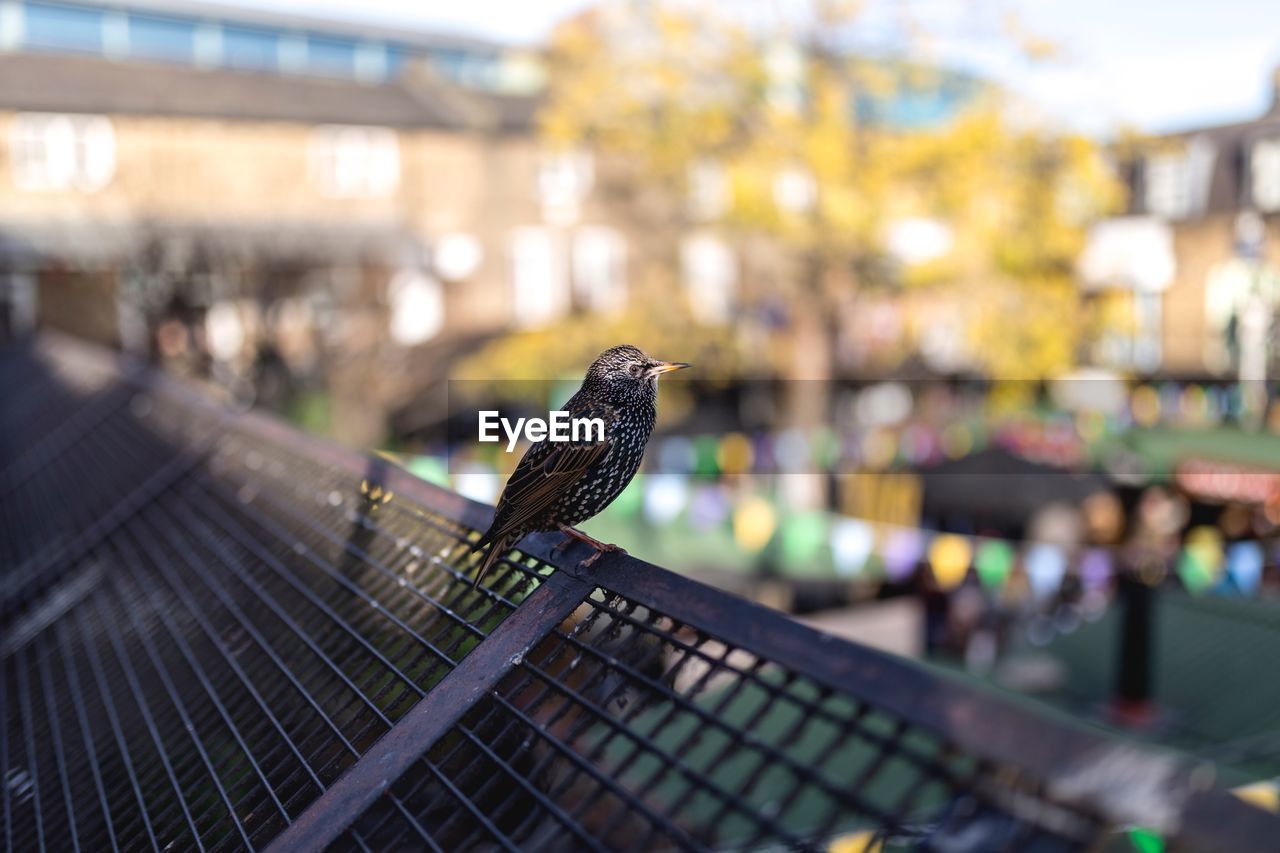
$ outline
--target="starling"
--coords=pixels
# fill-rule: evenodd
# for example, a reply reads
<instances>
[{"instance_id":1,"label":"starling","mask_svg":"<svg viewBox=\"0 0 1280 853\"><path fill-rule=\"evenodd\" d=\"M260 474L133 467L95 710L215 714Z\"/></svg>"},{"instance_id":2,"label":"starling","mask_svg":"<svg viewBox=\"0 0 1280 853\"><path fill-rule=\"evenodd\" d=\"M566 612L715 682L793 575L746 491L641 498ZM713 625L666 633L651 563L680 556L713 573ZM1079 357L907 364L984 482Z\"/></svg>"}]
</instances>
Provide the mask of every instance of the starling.
<instances>
[{"instance_id":1,"label":"starling","mask_svg":"<svg viewBox=\"0 0 1280 853\"><path fill-rule=\"evenodd\" d=\"M564 406L571 419L600 418L605 425L603 442L597 433L588 440L565 442L538 441L527 450L506 485L498 502L492 524L472 550L488 549L473 583L474 588L494 562L530 532L558 530L566 534L565 545L574 538L592 545L597 552L582 563L587 567L606 551L621 551L619 547L600 542L573 527L599 513L620 494L637 472L656 417L656 385L659 375L690 366L684 363L653 360L637 348L624 345L605 350L588 369L582 385Z\"/></svg>"}]
</instances>

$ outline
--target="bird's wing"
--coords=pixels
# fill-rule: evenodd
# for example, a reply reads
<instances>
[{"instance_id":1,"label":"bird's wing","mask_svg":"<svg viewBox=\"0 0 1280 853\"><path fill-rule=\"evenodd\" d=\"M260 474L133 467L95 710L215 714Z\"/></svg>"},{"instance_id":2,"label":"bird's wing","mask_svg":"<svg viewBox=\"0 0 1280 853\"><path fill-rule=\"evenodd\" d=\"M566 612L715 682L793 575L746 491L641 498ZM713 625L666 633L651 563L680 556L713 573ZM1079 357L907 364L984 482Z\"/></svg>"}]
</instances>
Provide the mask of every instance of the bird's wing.
<instances>
[{"instance_id":1,"label":"bird's wing","mask_svg":"<svg viewBox=\"0 0 1280 853\"><path fill-rule=\"evenodd\" d=\"M495 539L506 534L524 531L594 465L605 458L612 446L607 427L614 416L613 410L601 403L578 399L576 395L566 406L571 418L600 418L606 425L604 441L552 442L545 440L534 444L524 455L509 479L498 502L494 523L486 539Z\"/></svg>"}]
</instances>

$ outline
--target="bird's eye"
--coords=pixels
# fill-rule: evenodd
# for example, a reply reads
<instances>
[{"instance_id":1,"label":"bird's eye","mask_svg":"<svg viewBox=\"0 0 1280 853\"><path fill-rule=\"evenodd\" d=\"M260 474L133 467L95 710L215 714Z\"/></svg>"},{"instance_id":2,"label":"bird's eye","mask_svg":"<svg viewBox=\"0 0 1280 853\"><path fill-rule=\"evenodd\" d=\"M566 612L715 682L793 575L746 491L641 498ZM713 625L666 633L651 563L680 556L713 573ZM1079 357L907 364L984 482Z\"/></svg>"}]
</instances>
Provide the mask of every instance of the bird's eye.
<instances>
[{"instance_id":1,"label":"bird's eye","mask_svg":"<svg viewBox=\"0 0 1280 853\"><path fill-rule=\"evenodd\" d=\"M640 364L636 363L632 363L629 367L629 371L632 377L639 377L642 372L642 368Z\"/></svg>"}]
</instances>

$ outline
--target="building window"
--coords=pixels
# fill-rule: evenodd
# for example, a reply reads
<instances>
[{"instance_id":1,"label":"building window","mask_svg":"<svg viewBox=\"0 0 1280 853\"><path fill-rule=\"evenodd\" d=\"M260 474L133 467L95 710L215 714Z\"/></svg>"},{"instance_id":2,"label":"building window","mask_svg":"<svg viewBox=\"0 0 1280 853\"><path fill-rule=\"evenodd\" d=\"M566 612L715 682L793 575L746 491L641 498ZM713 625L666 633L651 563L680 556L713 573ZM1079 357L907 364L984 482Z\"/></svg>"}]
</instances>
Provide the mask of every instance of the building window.
<instances>
[{"instance_id":1,"label":"building window","mask_svg":"<svg viewBox=\"0 0 1280 853\"><path fill-rule=\"evenodd\" d=\"M280 37L278 43L278 68L287 73L307 73L307 42L304 35L294 32L285 32Z\"/></svg>"},{"instance_id":2,"label":"building window","mask_svg":"<svg viewBox=\"0 0 1280 853\"><path fill-rule=\"evenodd\" d=\"M573 246L573 273L575 294L579 304L592 311L619 311L626 305L626 242L619 233L610 228L593 226L581 228L575 235Z\"/></svg>"},{"instance_id":3,"label":"building window","mask_svg":"<svg viewBox=\"0 0 1280 853\"><path fill-rule=\"evenodd\" d=\"M347 78L354 77L356 69L356 43L351 41L310 36L307 40L307 70L312 73L321 75Z\"/></svg>"},{"instance_id":4,"label":"building window","mask_svg":"<svg viewBox=\"0 0 1280 853\"><path fill-rule=\"evenodd\" d=\"M395 79L401 76L413 58L413 53L405 48L389 46L386 51L386 78Z\"/></svg>"},{"instance_id":5,"label":"building window","mask_svg":"<svg viewBox=\"0 0 1280 853\"><path fill-rule=\"evenodd\" d=\"M1146 206L1149 212L1168 218L1183 218L1190 212L1190 188L1186 156L1181 153L1163 153L1147 158L1145 171L1146 189Z\"/></svg>"},{"instance_id":6,"label":"building window","mask_svg":"<svg viewBox=\"0 0 1280 853\"><path fill-rule=\"evenodd\" d=\"M494 85L499 65L499 56L491 53L474 51L460 48L430 48L426 55L434 70L449 81L465 87L489 89Z\"/></svg>"},{"instance_id":7,"label":"building window","mask_svg":"<svg viewBox=\"0 0 1280 853\"><path fill-rule=\"evenodd\" d=\"M715 220L723 216L728 207L729 187L724 168L717 160L701 159L692 164L688 172L688 205L690 216L697 221L703 222Z\"/></svg>"},{"instance_id":8,"label":"building window","mask_svg":"<svg viewBox=\"0 0 1280 853\"><path fill-rule=\"evenodd\" d=\"M203 68L212 68L223 64L223 29L220 24L211 22L203 22L195 27L193 49L194 61L197 66Z\"/></svg>"},{"instance_id":9,"label":"building window","mask_svg":"<svg viewBox=\"0 0 1280 853\"><path fill-rule=\"evenodd\" d=\"M141 58L183 62L193 61L195 54L196 30L195 23L140 15L129 15L128 38L129 54Z\"/></svg>"},{"instance_id":10,"label":"building window","mask_svg":"<svg viewBox=\"0 0 1280 853\"><path fill-rule=\"evenodd\" d=\"M317 183L327 195L342 197L373 197L391 195L398 186L400 166L398 144L395 132L388 128L355 126L327 126L316 129L312 147L312 171Z\"/></svg>"},{"instance_id":11,"label":"building window","mask_svg":"<svg viewBox=\"0 0 1280 853\"><path fill-rule=\"evenodd\" d=\"M1280 137L1257 141L1252 147L1250 162L1250 171L1253 201L1260 210L1270 212L1280 210Z\"/></svg>"},{"instance_id":12,"label":"building window","mask_svg":"<svg viewBox=\"0 0 1280 853\"><path fill-rule=\"evenodd\" d=\"M483 260L484 253L482 244L478 238L470 234L458 232L443 235L436 240L432 248L432 268L445 281L453 282L465 280L473 275L479 268Z\"/></svg>"},{"instance_id":13,"label":"building window","mask_svg":"<svg viewBox=\"0 0 1280 853\"><path fill-rule=\"evenodd\" d=\"M810 213L814 208L818 199L818 186L813 174L807 167L800 165L790 165L778 172L774 177L772 191L775 204L784 213L797 216Z\"/></svg>"},{"instance_id":14,"label":"building window","mask_svg":"<svg viewBox=\"0 0 1280 853\"><path fill-rule=\"evenodd\" d=\"M279 69L279 39L276 34L266 31L227 26L222 30L222 48L223 64L234 69L254 71L273 71Z\"/></svg>"},{"instance_id":15,"label":"building window","mask_svg":"<svg viewBox=\"0 0 1280 853\"><path fill-rule=\"evenodd\" d=\"M1147 212L1171 219L1179 219L1203 212L1206 208L1215 160L1215 149L1207 139L1194 138L1180 151L1163 152L1149 156L1145 162L1145 199Z\"/></svg>"},{"instance_id":16,"label":"building window","mask_svg":"<svg viewBox=\"0 0 1280 853\"><path fill-rule=\"evenodd\" d=\"M25 7L24 41L30 47L90 53L100 53L103 48L103 26L104 16L101 10L40 3L28 3Z\"/></svg>"},{"instance_id":17,"label":"building window","mask_svg":"<svg viewBox=\"0 0 1280 853\"><path fill-rule=\"evenodd\" d=\"M14 184L21 190L75 190L90 192L103 188L111 181L115 170L115 139L110 121L104 116L26 113L15 116L10 127L10 158Z\"/></svg>"},{"instance_id":18,"label":"building window","mask_svg":"<svg viewBox=\"0 0 1280 853\"><path fill-rule=\"evenodd\" d=\"M391 280L388 286L388 300L390 311L390 322L389 329L392 340L403 347L412 347L428 342L443 330L445 321L445 302L443 286L439 281L418 270L406 269L398 272Z\"/></svg>"},{"instance_id":19,"label":"building window","mask_svg":"<svg viewBox=\"0 0 1280 853\"><path fill-rule=\"evenodd\" d=\"M1234 258L1219 263L1210 268L1204 287L1204 317L1206 333L1204 340L1204 365L1214 372L1224 372L1231 369L1238 369L1241 350L1247 336L1244 326L1247 322L1251 304L1259 301L1267 308L1262 313L1269 318L1280 303L1280 271L1265 263L1261 264L1240 258Z\"/></svg>"},{"instance_id":20,"label":"building window","mask_svg":"<svg viewBox=\"0 0 1280 853\"><path fill-rule=\"evenodd\" d=\"M569 298L563 263L552 230L540 227L524 227L515 230L511 247L512 321L515 326L532 327L544 325L564 315L569 309Z\"/></svg>"},{"instance_id":21,"label":"building window","mask_svg":"<svg viewBox=\"0 0 1280 853\"><path fill-rule=\"evenodd\" d=\"M692 311L696 319L706 324L725 324L732 318L737 293L738 269L736 258L727 242L714 234L700 233L685 237L680 248L682 275Z\"/></svg>"},{"instance_id":22,"label":"building window","mask_svg":"<svg viewBox=\"0 0 1280 853\"><path fill-rule=\"evenodd\" d=\"M6 2L0 2L0 50L7 51L12 51L22 46L23 40L24 15L22 6L6 0Z\"/></svg>"},{"instance_id":23,"label":"building window","mask_svg":"<svg viewBox=\"0 0 1280 853\"><path fill-rule=\"evenodd\" d=\"M364 81L379 81L387 78L389 58L387 49L385 44L377 42L361 42L356 49L354 59L354 72L357 79Z\"/></svg>"},{"instance_id":24,"label":"building window","mask_svg":"<svg viewBox=\"0 0 1280 853\"><path fill-rule=\"evenodd\" d=\"M594 178L594 162L591 153L581 149L544 152L537 173L537 193L544 220L553 225L571 225L578 219L583 201L591 189Z\"/></svg>"}]
</instances>

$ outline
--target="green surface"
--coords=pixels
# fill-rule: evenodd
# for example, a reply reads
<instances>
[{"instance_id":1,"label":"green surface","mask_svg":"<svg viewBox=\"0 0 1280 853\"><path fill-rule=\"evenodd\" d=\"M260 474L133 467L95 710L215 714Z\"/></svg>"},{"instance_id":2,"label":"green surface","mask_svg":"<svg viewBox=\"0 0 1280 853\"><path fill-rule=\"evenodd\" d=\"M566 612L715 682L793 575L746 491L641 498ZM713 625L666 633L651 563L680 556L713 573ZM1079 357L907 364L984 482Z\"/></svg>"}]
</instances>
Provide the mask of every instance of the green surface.
<instances>
[{"instance_id":1,"label":"green surface","mask_svg":"<svg viewBox=\"0 0 1280 853\"><path fill-rule=\"evenodd\" d=\"M870 815L873 810L915 819L931 815L944 805L950 792L941 783L929 781L916 764L903 757L904 751L950 765L958 772L970 767L967 759L941 755L937 743L918 734L895 735L895 721L875 712L860 712L851 698L836 696L823 698L812 684L794 681L778 692L747 682L699 694L694 703L717 720L714 724L670 702L657 702L638 713L632 722L633 731L666 753L680 756L681 770L626 736L609 737L613 731L602 726L595 735L605 741L604 760L628 789L642 792L661 809L673 809L672 819L693 826L716 826L717 844L730 846L762 832L752 815L766 814L782 829L805 837L826 823L832 812L849 809L812 782L801 779L796 770L821 776L832 791L855 791L867 812L839 821L838 830L879 825ZM707 778L714 790L736 792L741 805L729 807L697 780ZM786 758L778 762L769 753L775 751ZM815 714L808 710L816 704L823 713ZM902 802L910 803L909 812L902 813Z\"/></svg>"},{"instance_id":2,"label":"green surface","mask_svg":"<svg viewBox=\"0 0 1280 853\"><path fill-rule=\"evenodd\" d=\"M1141 461L1144 472L1155 479L1169 476L1179 461L1192 457L1280 470L1280 436L1269 432L1248 432L1232 427L1197 429L1158 427L1146 429L1136 429L1099 441L1094 450L1100 459L1119 449L1135 453Z\"/></svg>"},{"instance_id":3,"label":"green surface","mask_svg":"<svg viewBox=\"0 0 1280 853\"><path fill-rule=\"evenodd\" d=\"M1231 785L1280 776L1280 601L1192 595L1168 585L1159 591L1155 605L1154 692L1164 723L1155 731L1135 738L1212 759L1221 769L1223 783ZM1113 606L1101 619L1055 638L1047 649L1067 667L1067 688L1038 700L1098 723L1115 681L1119 650L1120 612Z\"/></svg>"}]
</instances>

